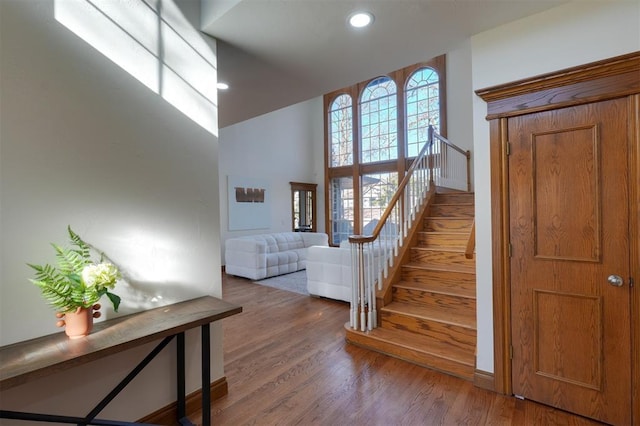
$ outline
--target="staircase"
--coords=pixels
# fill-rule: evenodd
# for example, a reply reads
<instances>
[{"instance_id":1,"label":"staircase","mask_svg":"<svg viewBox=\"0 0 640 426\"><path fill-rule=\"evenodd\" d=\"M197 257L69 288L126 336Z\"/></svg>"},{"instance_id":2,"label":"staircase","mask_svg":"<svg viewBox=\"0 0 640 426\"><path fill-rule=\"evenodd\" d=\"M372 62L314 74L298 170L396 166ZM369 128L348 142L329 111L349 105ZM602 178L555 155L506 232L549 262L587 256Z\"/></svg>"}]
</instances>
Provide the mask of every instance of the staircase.
<instances>
[{"instance_id":1,"label":"staircase","mask_svg":"<svg viewBox=\"0 0 640 426\"><path fill-rule=\"evenodd\" d=\"M348 342L472 381L475 369L476 331L475 260L466 258L465 251L474 219L474 193L449 192L436 194L434 201L425 212L417 239L401 268L400 280L392 285L392 300L378 311L379 327L367 332L356 331L347 326L346 338Z\"/></svg>"}]
</instances>

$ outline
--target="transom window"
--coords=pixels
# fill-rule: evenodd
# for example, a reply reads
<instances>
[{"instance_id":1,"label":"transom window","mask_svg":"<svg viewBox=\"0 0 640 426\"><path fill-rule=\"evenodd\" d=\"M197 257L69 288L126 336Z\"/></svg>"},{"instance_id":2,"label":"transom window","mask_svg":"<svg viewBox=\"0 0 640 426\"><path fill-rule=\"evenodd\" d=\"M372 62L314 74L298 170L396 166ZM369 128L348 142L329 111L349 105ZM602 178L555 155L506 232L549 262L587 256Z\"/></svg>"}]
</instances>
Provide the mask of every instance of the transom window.
<instances>
[{"instance_id":1,"label":"transom window","mask_svg":"<svg viewBox=\"0 0 640 426\"><path fill-rule=\"evenodd\" d=\"M325 110L327 115L325 141L328 155L326 171L328 185L325 195L328 209L326 228L330 234L330 244L338 245L352 234L370 235L394 194L402 177L411 163L411 158L416 156L427 141L429 125L433 125L439 133L446 137L446 94L441 88L445 87L445 55L429 60L325 95Z\"/></svg>"}]
</instances>

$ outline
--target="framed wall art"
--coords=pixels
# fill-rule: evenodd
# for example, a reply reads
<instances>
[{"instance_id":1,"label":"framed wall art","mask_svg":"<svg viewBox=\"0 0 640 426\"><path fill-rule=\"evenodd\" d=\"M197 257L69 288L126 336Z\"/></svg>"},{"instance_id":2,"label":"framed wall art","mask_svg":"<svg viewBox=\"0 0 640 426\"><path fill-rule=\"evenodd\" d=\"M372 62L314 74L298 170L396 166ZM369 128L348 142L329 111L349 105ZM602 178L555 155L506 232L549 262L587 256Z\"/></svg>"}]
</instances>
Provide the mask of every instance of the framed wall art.
<instances>
[{"instance_id":1,"label":"framed wall art","mask_svg":"<svg viewBox=\"0 0 640 426\"><path fill-rule=\"evenodd\" d=\"M270 212L271 208L270 203L271 198L270 189L266 181L262 179L228 175L228 214L229 230L232 231L258 229L266 229L270 228L271 222Z\"/></svg>"}]
</instances>

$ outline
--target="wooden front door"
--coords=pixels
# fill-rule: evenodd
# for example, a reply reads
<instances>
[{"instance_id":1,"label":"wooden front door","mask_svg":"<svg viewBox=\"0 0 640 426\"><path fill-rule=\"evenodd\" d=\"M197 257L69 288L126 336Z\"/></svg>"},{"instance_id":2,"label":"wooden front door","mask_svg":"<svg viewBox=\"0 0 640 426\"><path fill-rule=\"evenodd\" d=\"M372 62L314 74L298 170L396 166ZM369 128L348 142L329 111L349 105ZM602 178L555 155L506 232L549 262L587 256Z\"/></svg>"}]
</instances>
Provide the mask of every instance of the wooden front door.
<instances>
[{"instance_id":1,"label":"wooden front door","mask_svg":"<svg viewBox=\"0 0 640 426\"><path fill-rule=\"evenodd\" d=\"M628 131L628 102L623 98L509 118L507 131L510 144L508 167L510 237L512 372L513 394L609 423L631 424L630 242L629 238Z\"/></svg>"}]
</instances>

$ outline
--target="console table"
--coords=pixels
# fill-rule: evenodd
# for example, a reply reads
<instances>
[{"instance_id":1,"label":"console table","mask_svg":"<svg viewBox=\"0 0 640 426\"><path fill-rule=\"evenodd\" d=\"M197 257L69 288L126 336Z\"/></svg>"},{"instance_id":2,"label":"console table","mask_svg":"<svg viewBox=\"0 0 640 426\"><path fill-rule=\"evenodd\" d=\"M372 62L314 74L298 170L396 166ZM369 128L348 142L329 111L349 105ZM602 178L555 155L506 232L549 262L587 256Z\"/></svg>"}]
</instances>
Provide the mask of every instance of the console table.
<instances>
[{"instance_id":1,"label":"console table","mask_svg":"<svg viewBox=\"0 0 640 426\"><path fill-rule=\"evenodd\" d=\"M201 371L202 375L202 425L210 425L210 323L241 312L242 308L210 296L198 298L160 307L138 313L116 318L95 324L92 333L86 337L78 339L70 339L62 332L22 342L0 347L0 391L43 377L157 340L163 339L90 413L83 417L75 417L0 410L0 418L49 422L69 423L81 425L129 425L138 423L96 419L96 417L117 394L174 338L177 340L177 422L183 425L192 424L186 417L185 388L185 331L197 327L201 327L202 347Z\"/></svg>"}]
</instances>

